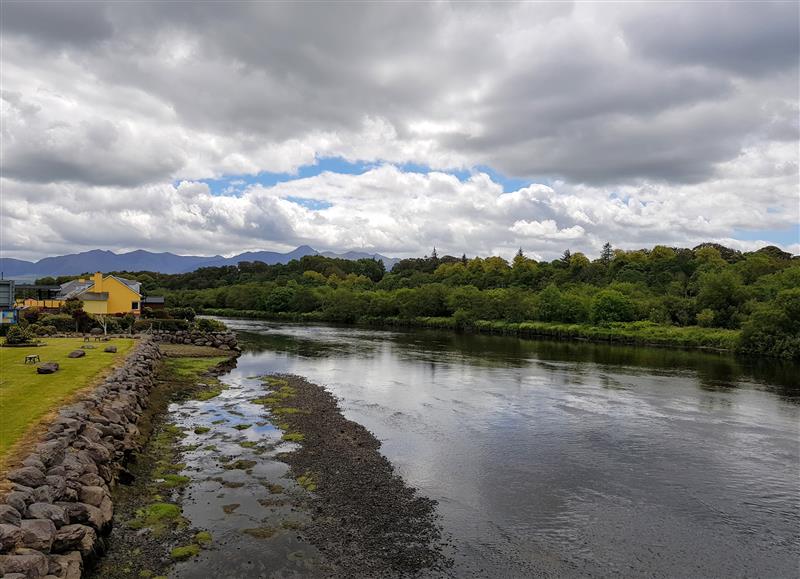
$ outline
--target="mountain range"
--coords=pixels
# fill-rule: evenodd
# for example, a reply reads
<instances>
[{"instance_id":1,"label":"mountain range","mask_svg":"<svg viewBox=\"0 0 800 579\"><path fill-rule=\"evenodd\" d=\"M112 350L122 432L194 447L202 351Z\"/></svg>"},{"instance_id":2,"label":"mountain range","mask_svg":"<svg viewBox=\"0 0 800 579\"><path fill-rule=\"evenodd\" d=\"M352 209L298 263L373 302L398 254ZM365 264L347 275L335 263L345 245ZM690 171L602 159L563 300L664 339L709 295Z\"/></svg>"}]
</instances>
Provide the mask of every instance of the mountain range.
<instances>
[{"instance_id":1,"label":"mountain range","mask_svg":"<svg viewBox=\"0 0 800 579\"><path fill-rule=\"evenodd\" d=\"M381 255L355 251L350 251L339 254L329 251L321 252L304 245L286 253L268 251L246 252L231 257L217 256L195 256L179 255L167 252L156 253L143 250L137 250L119 254L105 250L96 250L60 256L44 258L36 262L7 258L0 258L0 272L7 278L17 278L32 279L36 277L71 275L97 271L105 272L114 271L151 271L170 274L188 272L203 267L212 267L235 265L242 261L259 261L269 265L284 263L309 255L315 255L352 260L367 258L382 260L388 270L399 260Z\"/></svg>"}]
</instances>

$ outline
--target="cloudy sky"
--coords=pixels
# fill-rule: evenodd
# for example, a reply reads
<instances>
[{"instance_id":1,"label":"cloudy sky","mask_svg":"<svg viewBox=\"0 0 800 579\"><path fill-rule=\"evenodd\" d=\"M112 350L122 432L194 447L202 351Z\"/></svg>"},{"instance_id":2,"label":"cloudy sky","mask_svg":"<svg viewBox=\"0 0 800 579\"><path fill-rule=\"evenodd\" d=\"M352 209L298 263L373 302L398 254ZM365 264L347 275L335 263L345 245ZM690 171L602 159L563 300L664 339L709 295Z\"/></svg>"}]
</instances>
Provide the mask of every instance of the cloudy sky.
<instances>
[{"instance_id":1,"label":"cloudy sky","mask_svg":"<svg viewBox=\"0 0 800 579\"><path fill-rule=\"evenodd\" d=\"M422 255L436 245L440 252L511 255L519 246L535 257L552 258L568 247L595 255L605 241L627 249L662 243L689 247L709 239L745 250L771 243L800 254L798 150L798 3L499 3L354 2L350 3L22 2L2 3L2 248L5 256L31 259L95 248L226 255L258 249L287 250L306 243L318 249L376 251L389 255Z\"/></svg>"}]
</instances>

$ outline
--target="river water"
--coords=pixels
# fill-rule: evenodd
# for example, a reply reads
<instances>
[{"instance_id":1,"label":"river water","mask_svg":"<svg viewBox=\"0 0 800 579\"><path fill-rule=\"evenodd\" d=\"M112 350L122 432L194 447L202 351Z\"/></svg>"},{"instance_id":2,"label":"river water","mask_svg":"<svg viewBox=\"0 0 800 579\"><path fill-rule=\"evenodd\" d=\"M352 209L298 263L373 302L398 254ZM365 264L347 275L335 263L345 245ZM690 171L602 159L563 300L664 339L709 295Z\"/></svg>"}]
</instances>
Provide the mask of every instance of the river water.
<instances>
[{"instance_id":1,"label":"river water","mask_svg":"<svg viewBox=\"0 0 800 579\"><path fill-rule=\"evenodd\" d=\"M247 345L236 369L222 379L232 387L216 400L174 407L171 412L187 426L198 424L198 418L231 431L214 430L193 442L202 445L187 457L188 469L208 471L208 448L256 460L255 476L278 481L292 491L284 470L271 456L285 447L274 428L262 422L240 432L235 423L256 423L261 408L244 402L261 388L254 376L270 372L294 373L327 387L340 399L345 416L366 426L383 442L382 451L408 483L438 501L442 527L454 543L455 576L502 577L552 576L703 577L797 577L800 552L800 367L771 361L747 362L728 356L670 350L553 342L423 331L383 331L225 319ZM289 534L272 545L242 542L237 531L264 520L251 514L259 508L250 487L226 488L219 483L232 472L220 465L217 481L194 486L184 509L192 522L224 537L220 548L177 568L176 577L235 575L230 562L240 560L240 576L264 576L280 562L282 575L313 573L315 551ZM221 502L241 504L230 517L211 507ZM243 439L263 445L255 449L236 446Z\"/></svg>"}]
</instances>

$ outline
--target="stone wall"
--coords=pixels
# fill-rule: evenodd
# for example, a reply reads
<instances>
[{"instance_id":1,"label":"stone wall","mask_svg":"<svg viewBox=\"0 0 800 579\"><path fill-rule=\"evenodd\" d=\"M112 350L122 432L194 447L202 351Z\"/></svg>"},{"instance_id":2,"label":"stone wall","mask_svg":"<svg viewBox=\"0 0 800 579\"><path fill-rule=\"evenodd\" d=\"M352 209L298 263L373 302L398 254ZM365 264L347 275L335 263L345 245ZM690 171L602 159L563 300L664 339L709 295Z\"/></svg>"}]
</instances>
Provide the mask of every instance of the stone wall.
<instances>
[{"instance_id":1,"label":"stone wall","mask_svg":"<svg viewBox=\"0 0 800 579\"><path fill-rule=\"evenodd\" d=\"M136 345L122 366L116 369L87 397L60 410L40 442L20 466L6 474L4 495L0 500L0 574L4 579L47 578L80 579L84 563L103 552L104 536L109 532L113 514L110 490L122 473L127 458L136 448L139 431L137 424L148 402L149 393L155 382L154 372L161 355L155 338L143 337Z\"/></svg>"},{"instance_id":2,"label":"stone wall","mask_svg":"<svg viewBox=\"0 0 800 579\"><path fill-rule=\"evenodd\" d=\"M214 347L224 350L229 350L240 351L235 333L231 331L211 332L205 332L197 330L182 330L178 331L154 330L150 334L155 341L160 342Z\"/></svg>"}]
</instances>

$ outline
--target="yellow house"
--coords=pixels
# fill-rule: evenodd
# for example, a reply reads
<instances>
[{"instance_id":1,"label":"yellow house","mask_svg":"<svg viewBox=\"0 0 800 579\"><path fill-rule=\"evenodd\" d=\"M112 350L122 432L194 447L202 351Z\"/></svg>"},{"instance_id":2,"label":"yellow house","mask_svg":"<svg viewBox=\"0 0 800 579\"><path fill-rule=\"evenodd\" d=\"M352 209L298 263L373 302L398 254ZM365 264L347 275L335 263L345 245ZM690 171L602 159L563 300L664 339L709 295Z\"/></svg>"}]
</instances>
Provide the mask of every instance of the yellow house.
<instances>
[{"instance_id":1,"label":"yellow house","mask_svg":"<svg viewBox=\"0 0 800 579\"><path fill-rule=\"evenodd\" d=\"M140 291L141 283L112 275L104 276L98 271L89 279L76 279L61 285L57 296L53 299L40 300L29 298L17 301L17 307L34 307L46 309L56 309L63 305L67 299L78 299L82 301L84 311L91 314L119 314L132 313L136 315L140 315L142 297Z\"/></svg>"},{"instance_id":2,"label":"yellow house","mask_svg":"<svg viewBox=\"0 0 800 579\"><path fill-rule=\"evenodd\" d=\"M140 312L141 295L140 290L140 283L111 275L105 276L98 272L89 280L84 279L74 280L61 286L59 298L64 300L75 298L83 302L84 311L91 314L103 314L132 313L137 316Z\"/></svg>"}]
</instances>

